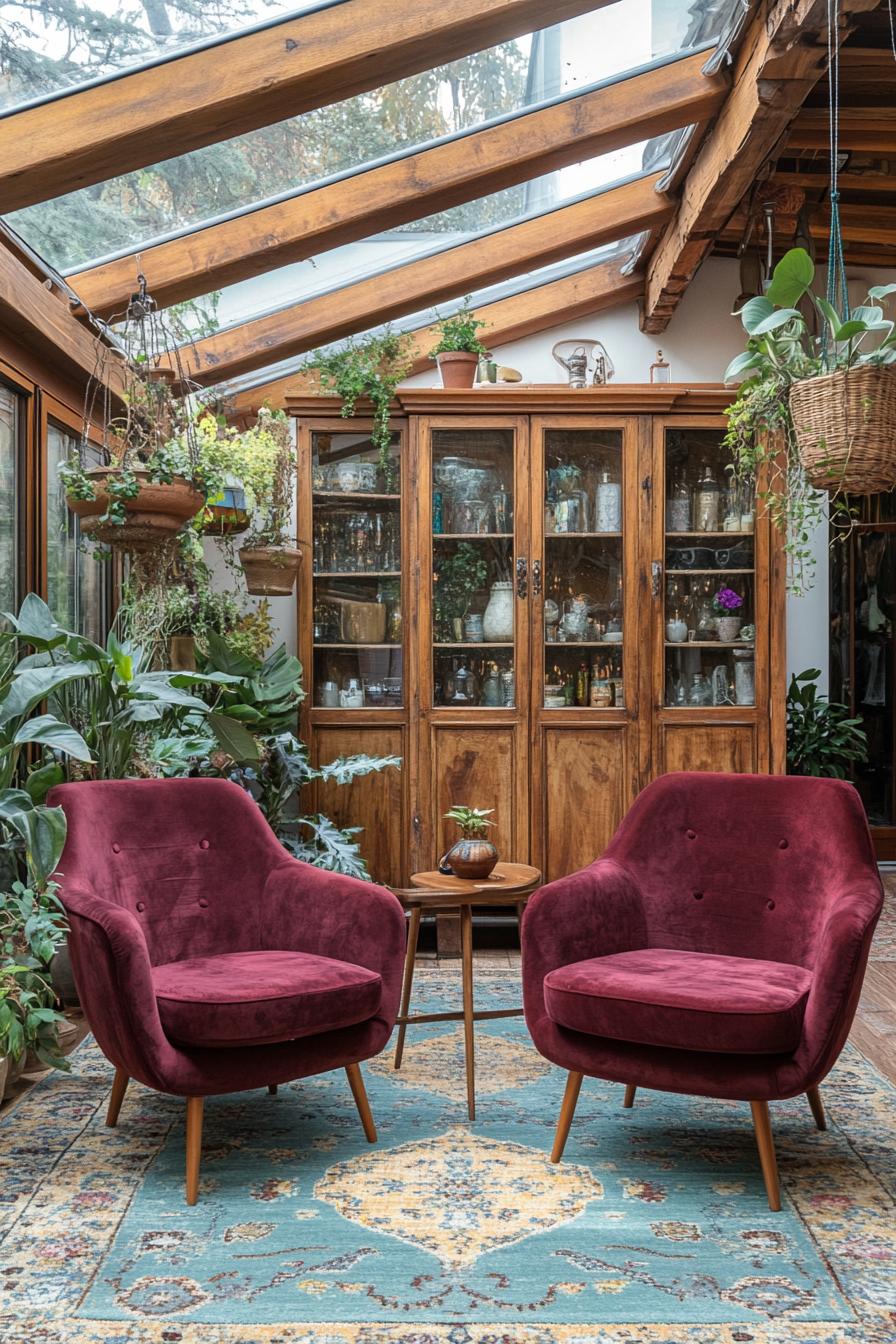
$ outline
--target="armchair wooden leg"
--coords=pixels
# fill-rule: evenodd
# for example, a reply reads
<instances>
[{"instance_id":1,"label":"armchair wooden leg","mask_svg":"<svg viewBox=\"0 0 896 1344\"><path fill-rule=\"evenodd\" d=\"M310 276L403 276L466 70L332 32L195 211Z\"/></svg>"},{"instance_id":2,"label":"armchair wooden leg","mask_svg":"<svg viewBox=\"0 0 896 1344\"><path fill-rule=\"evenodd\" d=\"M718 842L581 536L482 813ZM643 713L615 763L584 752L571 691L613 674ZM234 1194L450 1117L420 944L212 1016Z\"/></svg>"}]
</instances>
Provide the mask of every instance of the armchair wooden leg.
<instances>
[{"instance_id":1,"label":"armchair wooden leg","mask_svg":"<svg viewBox=\"0 0 896 1344\"><path fill-rule=\"evenodd\" d=\"M186 1201L188 1205L195 1205L198 1198L199 1177L202 1137L204 1097L188 1097L186 1117Z\"/></svg>"},{"instance_id":2,"label":"armchair wooden leg","mask_svg":"<svg viewBox=\"0 0 896 1344\"><path fill-rule=\"evenodd\" d=\"M775 1212L780 1211L781 1205L777 1163L767 1101L751 1101L752 1118L759 1152L760 1161L770 1209Z\"/></svg>"},{"instance_id":3,"label":"armchair wooden leg","mask_svg":"<svg viewBox=\"0 0 896 1344\"><path fill-rule=\"evenodd\" d=\"M633 1107L633 1105L636 1093L636 1085L630 1084L625 1087L623 1107L629 1109Z\"/></svg>"},{"instance_id":4,"label":"armchair wooden leg","mask_svg":"<svg viewBox=\"0 0 896 1344\"><path fill-rule=\"evenodd\" d=\"M359 1065L355 1064L346 1067L346 1073L362 1124L367 1141L374 1144L377 1140L377 1134Z\"/></svg>"},{"instance_id":5,"label":"armchair wooden leg","mask_svg":"<svg viewBox=\"0 0 896 1344\"><path fill-rule=\"evenodd\" d=\"M807 1097L817 1128L821 1131L826 1130L827 1126L825 1110L821 1096L819 1087L815 1087L807 1090Z\"/></svg>"},{"instance_id":6,"label":"armchair wooden leg","mask_svg":"<svg viewBox=\"0 0 896 1344\"><path fill-rule=\"evenodd\" d=\"M561 1160L574 1114L584 1074L571 1071L568 1076L560 1114L557 1126L551 1158L552 1163L557 1163Z\"/></svg>"},{"instance_id":7,"label":"armchair wooden leg","mask_svg":"<svg viewBox=\"0 0 896 1344\"><path fill-rule=\"evenodd\" d=\"M108 1104L105 1123L109 1127L116 1127L120 1110L129 1082L129 1077L124 1070L116 1068L113 1084Z\"/></svg>"},{"instance_id":8,"label":"armchair wooden leg","mask_svg":"<svg viewBox=\"0 0 896 1344\"><path fill-rule=\"evenodd\" d=\"M422 910L421 906L412 906L407 936L407 943L399 1017L403 1019L407 1017L409 1010ZM400 1021L394 1057L394 1069L399 1069L401 1065L406 1032L406 1022Z\"/></svg>"},{"instance_id":9,"label":"armchair wooden leg","mask_svg":"<svg viewBox=\"0 0 896 1344\"><path fill-rule=\"evenodd\" d=\"M268 1084L267 1088L269 1095L277 1095L278 1089L278 1084Z\"/></svg>"}]
</instances>

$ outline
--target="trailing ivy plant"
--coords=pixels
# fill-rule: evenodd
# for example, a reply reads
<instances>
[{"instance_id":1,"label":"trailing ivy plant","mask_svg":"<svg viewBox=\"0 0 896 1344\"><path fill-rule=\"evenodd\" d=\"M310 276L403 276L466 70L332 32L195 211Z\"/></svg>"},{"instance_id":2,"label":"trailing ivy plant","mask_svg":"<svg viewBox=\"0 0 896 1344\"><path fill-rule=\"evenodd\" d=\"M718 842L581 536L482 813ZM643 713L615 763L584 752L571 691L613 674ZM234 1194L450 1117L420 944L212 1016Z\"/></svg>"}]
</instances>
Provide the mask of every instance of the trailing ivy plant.
<instances>
[{"instance_id":1,"label":"trailing ivy plant","mask_svg":"<svg viewBox=\"0 0 896 1344\"><path fill-rule=\"evenodd\" d=\"M787 751L788 773L795 775L846 778L854 765L867 761L867 737L861 728L862 718L851 716L848 707L819 694L817 684L821 672L817 669L808 669L791 677L787 698Z\"/></svg>"},{"instance_id":2,"label":"trailing ivy plant","mask_svg":"<svg viewBox=\"0 0 896 1344\"><path fill-rule=\"evenodd\" d=\"M843 320L829 302L812 292L816 266L806 250L794 247L779 261L766 294L749 300L739 312L747 338L747 349L733 360L724 374L726 382L745 376L727 413L728 427L724 443L731 451L736 478L752 486L757 479L765 482L759 494L772 521L784 536L791 592L802 594L815 578L812 535L830 508L831 520L842 529L850 524L849 506L839 495L829 499L811 485L801 464L789 401L790 388L795 382L863 364L882 365L896 364L896 324L885 318L879 302L896 290L895 284L870 287L866 299ZM812 302L821 320L821 335L815 335L797 304Z\"/></svg>"},{"instance_id":3,"label":"trailing ivy plant","mask_svg":"<svg viewBox=\"0 0 896 1344\"><path fill-rule=\"evenodd\" d=\"M327 351L316 350L304 366L307 371L316 370L319 374L322 391L336 393L342 402L340 414L345 418L353 417L358 400L368 399L373 407L373 428L371 432L371 442L378 452L378 463L386 481L387 488L391 488L394 466L391 455L390 407L398 385L407 377L411 367L412 337L407 333L394 331L388 327L379 334L350 340L338 349Z\"/></svg>"},{"instance_id":4,"label":"trailing ivy plant","mask_svg":"<svg viewBox=\"0 0 896 1344\"><path fill-rule=\"evenodd\" d=\"M462 305L451 315L438 321L437 326L440 336L438 343L430 352L430 358L435 359L440 353L461 352L482 355L488 354L487 346L478 338L478 332L485 329L487 324L477 319L471 307L472 299L469 295L464 298Z\"/></svg>"}]
</instances>

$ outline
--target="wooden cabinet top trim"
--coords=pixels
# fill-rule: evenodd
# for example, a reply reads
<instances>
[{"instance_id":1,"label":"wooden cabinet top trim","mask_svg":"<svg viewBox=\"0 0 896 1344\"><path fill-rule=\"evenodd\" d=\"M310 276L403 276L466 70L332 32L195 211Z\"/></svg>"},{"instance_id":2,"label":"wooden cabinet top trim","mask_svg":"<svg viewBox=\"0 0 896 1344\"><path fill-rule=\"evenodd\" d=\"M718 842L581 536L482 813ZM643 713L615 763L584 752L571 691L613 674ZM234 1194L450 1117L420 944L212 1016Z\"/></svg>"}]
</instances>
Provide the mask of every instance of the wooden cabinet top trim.
<instances>
[{"instance_id":1,"label":"wooden cabinet top trim","mask_svg":"<svg viewBox=\"0 0 896 1344\"><path fill-rule=\"evenodd\" d=\"M520 384L482 385L469 389L444 389L440 387L418 387L399 389L396 395L396 410L411 415L458 413L476 417L491 414L588 414L721 414L734 399L735 391L720 384L614 384L575 390L559 384ZM285 398L286 409L293 416L325 418L339 415L340 399L334 396L302 394ZM365 404L359 403L358 414L363 418Z\"/></svg>"}]
</instances>

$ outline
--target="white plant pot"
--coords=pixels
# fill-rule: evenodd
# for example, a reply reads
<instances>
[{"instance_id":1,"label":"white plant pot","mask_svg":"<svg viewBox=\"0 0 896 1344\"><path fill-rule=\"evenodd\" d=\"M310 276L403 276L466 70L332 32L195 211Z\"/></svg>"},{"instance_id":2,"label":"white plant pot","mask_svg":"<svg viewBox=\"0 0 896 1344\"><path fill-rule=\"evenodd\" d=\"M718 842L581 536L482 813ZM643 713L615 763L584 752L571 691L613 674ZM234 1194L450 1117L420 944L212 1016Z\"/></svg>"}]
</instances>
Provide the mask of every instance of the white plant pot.
<instances>
[{"instance_id":1,"label":"white plant pot","mask_svg":"<svg viewBox=\"0 0 896 1344\"><path fill-rule=\"evenodd\" d=\"M492 585L490 598L483 617L483 633L486 642L505 642L513 639L514 629L514 613L513 584L509 581L497 581Z\"/></svg>"}]
</instances>

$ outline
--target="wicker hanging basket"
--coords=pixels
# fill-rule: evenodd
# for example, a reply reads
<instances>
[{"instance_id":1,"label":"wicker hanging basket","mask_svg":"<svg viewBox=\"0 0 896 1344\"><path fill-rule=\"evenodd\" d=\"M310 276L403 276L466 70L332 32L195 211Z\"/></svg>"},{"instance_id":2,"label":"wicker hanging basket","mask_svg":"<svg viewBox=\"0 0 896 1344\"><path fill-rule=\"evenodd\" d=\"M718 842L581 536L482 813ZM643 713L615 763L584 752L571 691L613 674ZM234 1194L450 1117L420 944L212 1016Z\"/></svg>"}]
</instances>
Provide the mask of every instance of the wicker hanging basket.
<instances>
[{"instance_id":1,"label":"wicker hanging basket","mask_svg":"<svg viewBox=\"0 0 896 1344\"><path fill-rule=\"evenodd\" d=\"M869 495L892 489L896 483L896 371L887 367L863 365L849 369L798 381L790 388L790 406L801 462L811 484L820 489L859 495Z\"/></svg>"}]
</instances>

